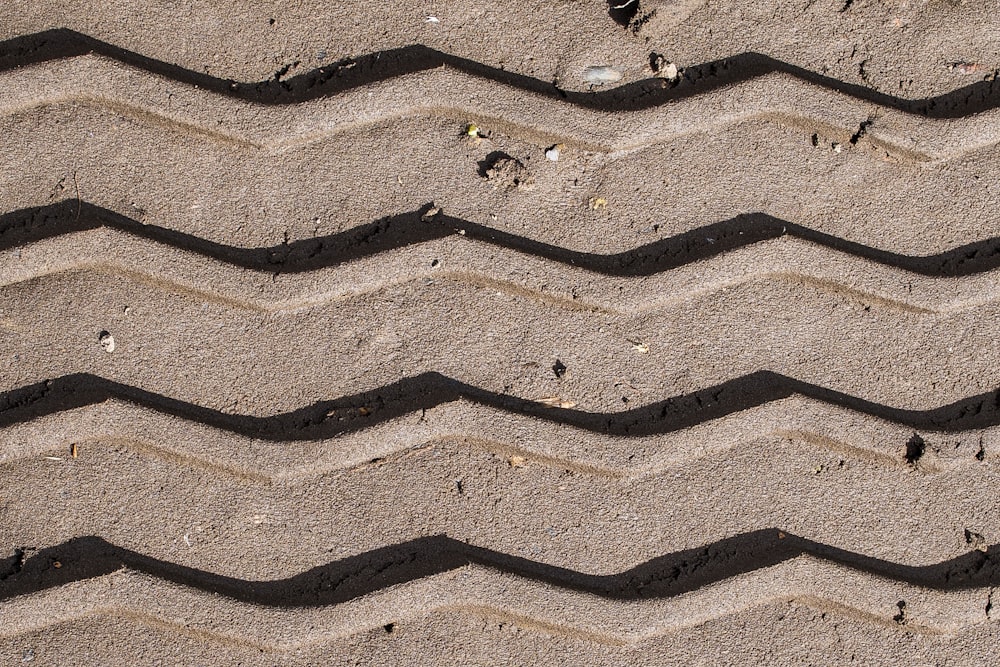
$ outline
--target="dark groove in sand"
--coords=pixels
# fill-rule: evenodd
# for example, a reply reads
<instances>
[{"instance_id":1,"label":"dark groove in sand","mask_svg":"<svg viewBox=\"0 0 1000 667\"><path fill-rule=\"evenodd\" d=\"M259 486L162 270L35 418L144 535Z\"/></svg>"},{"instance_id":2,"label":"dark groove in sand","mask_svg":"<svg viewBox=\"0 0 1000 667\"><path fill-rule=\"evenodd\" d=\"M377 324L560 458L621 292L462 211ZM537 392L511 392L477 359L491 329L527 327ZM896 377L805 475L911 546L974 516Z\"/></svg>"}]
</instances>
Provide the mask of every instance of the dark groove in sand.
<instances>
[{"instance_id":1,"label":"dark groove in sand","mask_svg":"<svg viewBox=\"0 0 1000 667\"><path fill-rule=\"evenodd\" d=\"M444 66L475 76L588 108L609 111L641 110L705 93L772 73L785 73L806 82L866 101L912 114L941 119L965 117L1000 106L1000 80L980 81L936 96L919 99L906 99L835 79L764 55L752 52L684 68L679 80L672 83L660 78L651 78L596 92L563 91L555 83L507 71L420 45L414 45L378 52L332 64L286 79L278 72L270 81L240 82L220 78L147 57L63 27L0 42L0 71L58 59L96 53L151 73L231 97L261 104L292 104L332 95L372 83Z\"/></svg>"},{"instance_id":2,"label":"dark groove in sand","mask_svg":"<svg viewBox=\"0 0 1000 667\"><path fill-rule=\"evenodd\" d=\"M27 559L22 549L0 564L0 600L109 574L123 567L166 580L253 604L282 607L306 607L338 604L396 585L476 564L562 588L619 600L673 597L728 579L806 555L893 580L937 590L957 590L1000 585L1000 561L992 555L995 547L973 552L933 565L910 566L871 557L769 529L742 534L704 546L661 556L614 575L592 575L468 544L442 535L421 538L335 561L287 578L268 581L247 581L175 564L113 545L97 537L82 537L39 551Z\"/></svg>"},{"instance_id":3,"label":"dark groove in sand","mask_svg":"<svg viewBox=\"0 0 1000 667\"><path fill-rule=\"evenodd\" d=\"M513 414L528 416L592 432L623 437L637 437L668 433L796 395L800 395L919 430L949 432L984 428L1000 424L1000 389L927 410L911 410L883 405L768 371L758 371L708 388L625 411L604 413L552 407L539 402L489 391L433 372L407 378L367 392L320 402L289 412L268 416L238 415L204 407L89 374L69 375L0 393L0 428L60 412L116 399L240 435L278 442L326 439L361 430L401 416L462 399Z\"/></svg>"},{"instance_id":4,"label":"dark groove in sand","mask_svg":"<svg viewBox=\"0 0 1000 667\"><path fill-rule=\"evenodd\" d=\"M268 247L249 248L227 245L156 225L149 225L95 205L75 200L66 200L52 205L23 209L0 216L0 251L60 235L104 227L114 229L240 267L268 273L294 273L318 270L435 239L457 236L609 276L628 277L649 276L785 235L794 237L853 256L930 277L963 277L1000 268L1000 237L992 237L928 256L910 256L852 242L762 213L744 214L618 253L600 254L570 250L440 213L424 220L430 204L419 210L394 215L335 234Z\"/></svg>"}]
</instances>

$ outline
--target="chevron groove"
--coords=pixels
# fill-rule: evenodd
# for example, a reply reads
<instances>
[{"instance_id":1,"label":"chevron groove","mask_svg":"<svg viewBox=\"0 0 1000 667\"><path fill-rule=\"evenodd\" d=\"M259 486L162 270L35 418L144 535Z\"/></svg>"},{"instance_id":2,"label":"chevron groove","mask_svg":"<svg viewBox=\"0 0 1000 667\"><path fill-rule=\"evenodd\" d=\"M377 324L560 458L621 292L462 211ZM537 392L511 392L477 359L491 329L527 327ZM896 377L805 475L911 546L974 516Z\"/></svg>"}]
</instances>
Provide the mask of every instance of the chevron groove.
<instances>
[{"instance_id":1,"label":"chevron groove","mask_svg":"<svg viewBox=\"0 0 1000 667\"><path fill-rule=\"evenodd\" d=\"M489 391L430 371L365 393L320 402L293 411L265 417L233 414L185 402L89 374L67 375L0 394L0 428L73 409L116 399L247 437L280 442L326 439L361 430L412 413L460 400L585 431L623 437L636 437L670 433L797 395L919 430L953 432L1000 425L1000 390L975 395L933 409L915 410L883 405L769 371L759 371L696 392L620 412L596 413L570 408L557 408L535 401Z\"/></svg>"},{"instance_id":2,"label":"chevron groove","mask_svg":"<svg viewBox=\"0 0 1000 667\"><path fill-rule=\"evenodd\" d=\"M182 232L140 222L86 202L67 200L53 205L26 209L0 216L0 251L48 238L93 229L108 228L253 271L262 272L300 273L334 266L413 245L458 235L467 239L608 276L641 277L664 272L768 240L789 236L841 253L928 277L970 276L1000 268L1000 237L988 238L930 256L914 257L849 241L761 213L741 215L619 253L607 255L570 250L444 214L426 217L432 203L417 211L394 215L341 233L264 248L247 248L228 246Z\"/></svg>"},{"instance_id":3,"label":"chevron groove","mask_svg":"<svg viewBox=\"0 0 1000 667\"><path fill-rule=\"evenodd\" d=\"M9 285L63 273L103 271L169 290L179 290L232 307L268 312L287 312L419 280L456 281L495 289L571 309L626 315L667 307L671 302L762 279L806 283L825 291L911 313L955 313L989 303L999 289L1000 240L988 239L928 257L906 257L819 234L784 222L747 224L726 232L713 225L611 256L562 249L450 217L430 223L419 222L419 212L390 218L323 239L297 241L278 248L242 248L225 246L168 229L146 225L82 204L79 219L68 203L30 211L38 225L22 224L27 218L17 214L0 221L0 250L34 246L19 262L0 270L0 282ZM526 265L525 271L495 275L496 258L463 249L463 243L494 245L507 260L499 266ZM531 275L551 270L551 263L563 264L556 274L560 282L547 281L544 293L536 288ZM77 234L80 259L75 260L57 240L66 234ZM425 256L456 255L445 268L428 268ZM606 276L583 294L575 286L589 274ZM386 268L372 276L363 258L378 257ZM113 236L88 244L86 234L100 234L103 229ZM322 273L321 289L313 278L299 279L301 273ZM148 271L151 260L164 267L154 274ZM45 250L46 239L53 239L53 254ZM350 241L360 236L368 240L363 245ZM760 265L759 273L742 267ZM203 276L215 274L219 279L206 281ZM630 296L620 297L625 284ZM177 254L175 261L159 260ZM898 283L907 289L887 288ZM643 277L654 281L643 287ZM111 259L112 247L120 259Z\"/></svg>"},{"instance_id":4,"label":"chevron groove","mask_svg":"<svg viewBox=\"0 0 1000 667\"><path fill-rule=\"evenodd\" d=\"M510 587L508 609L529 618L539 615L539 605L554 610L540 615L554 625L601 627L620 641L634 641L663 633L665 627L655 618L671 607L682 628L777 599L819 598L837 604L848 595L837 585L847 579L870 592L859 611L888 618L899 594L909 597L915 615L923 611L926 620L914 617L909 625L935 632L955 632L982 619L981 601L998 576L994 557L980 550L929 566L904 566L829 547L773 529L733 537L699 548L665 556L612 576L584 574L476 547L444 537L430 537L340 560L285 580L252 583L184 567L125 550L96 538L81 538L19 560L19 570L0 583L4 610L9 613L43 595L65 591L77 600L64 610L63 620L95 611L90 600L97 591L108 598L99 609L113 608L130 599L129 606L157 616L155 609L191 603L190 596L219 600L211 605L199 604L181 615L194 627L210 625L215 607L274 609L256 617L261 624L293 618L292 611L306 607L320 608L319 614L332 619L343 606L351 621L341 616L334 634L350 634L366 628L365 616L397 614L418 599L425 599L424 609L479 606L480 588ZM720 594L769 581L781 582L764 597L759 593L720 604ZM567 623L558 610L560 598L578 610L581 605L596 615ZM123 585L91 587L107 576L151 582L137 587ZM4 630L7 636L31 630L13 623ZM941 624L938 614L950 612L953 622ZM634 624L636 611L649 621ZM293 626L319 619L294 620Z\"/></svg>"},{"instance_id":5,"label":"chevron groove","mask_svg":"<svg viewBox=\"0 0 1000 667\"><path fill-rule=\"evenodd\" d=\"M1000 85L992 81L980 81L935 97L910 100L840 81L755 53L747 53L724 60L686 68L682 80L672 85L661 79L646 80L605 91L584 93L561 90L549 83L417 45L372 54L312 71L289 79L244 83L223 79L146 57L69 29L54 30L16 38L0 43L0 71L95 53L156 75L232 97L261 104L295 104L417 72L445 67L580 106L615 111L644 109L778 72L878 105L933 118L955 118L983 112L1000 106Z\"/></svg>"},{"instance_id":6,"label":"chevron groove","mask_svg":"<svg viewBox=\"0 0 1000 667\"><path fill-rule=\"evenodd\" d=\"M386 117L378 101L392 99L393 117L428 112L461 118L476 117L500 129L524 136L541 145L560 142L602 152L630 150L692 131L694 118L712 118L711 125L726 125L740 120L769 118L846 137L874 104L885 110L878 125L865 139L909 160L937 159L1000 141L1000 130L993 130L1000 94L993 81L983 81L934 98L906 100L852 84L842 83L754 53L685 70L683 82L673 88L661 79L646 80L604 92L582 93L558 90L551 84L417 46L376 54L340 67L323 68L285 81L241 85L143 57L74 33L57 31L37 38L51 46L5 46L22 53L6 59L8 90L0 99L0 112L5 114L71 100L112 106L118 113L125 111L252 148L284 149ZM183 81L190 86L178 112L148 101L163 98L161 80ZM545 104L563 121L539 128L537 109L527 110L526 99ZM228 126L208 119L243 117L246 106L260 107L251 123ZM292 110L299 104L330 110L326 120L302 118ZM430 105L421 91L439 88L443 99L457 100L459 106ZM621 128L608 132L607 119L624 109L633 112L629 119L614 123ZM790 111L787 100L808 99L809 103ZM671 111L670 117L656 119L657 109L667 104ZM484 85L496 89L496 95L475 95ZM733 112L732 96L743 101L742 110ZM51 81L43 90L37 87L40 79ZM775 85L786 92L775 97Z\"/></svg>"},{"instance_id":7,"label":"chevron groove","mask_svg":"<svg viewBox=\"0 0 1000 667\"><path fill-rule=\"evenodd\" d=\"M579 430L461 401L426 411L418 424L405 417L308 445L275 449L272 442L225 432L117 399L4 427L2 431L6 446L0 454L0 463L10 463L47 454L63 456L73 442L82 448L94 442L134 448L186 464L206 467L260 483L299 483L320 474L359 468L419 451L425 447L458 441L479 450L533 461L600 478L641 479L712 454L779 437L881 465L902 464L912 430L811 399L791 397L669 434L621 439L596 434L582 439ZM923 433L931 449L921 460L919 470L930 473L993 459L981 442L993 439L995 428L954 434L956 441L969 444L952 457L933 454L934 449L947 450L931 433ZM505 427L512 435L512 442L497 442L494 435ZM759 439L748 439L747 433L757 433Z\"/></svg>"}]
</instances>

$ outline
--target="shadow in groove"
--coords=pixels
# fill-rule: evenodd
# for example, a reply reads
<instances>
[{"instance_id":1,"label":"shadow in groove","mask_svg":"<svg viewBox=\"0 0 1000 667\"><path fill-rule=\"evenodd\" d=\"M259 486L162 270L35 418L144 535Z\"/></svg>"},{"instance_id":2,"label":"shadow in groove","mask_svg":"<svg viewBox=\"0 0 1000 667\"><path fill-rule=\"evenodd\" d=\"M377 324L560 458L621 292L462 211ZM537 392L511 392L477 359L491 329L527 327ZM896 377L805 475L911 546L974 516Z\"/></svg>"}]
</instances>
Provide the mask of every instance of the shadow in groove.
<instances>
[{"instance_id":1,"label":"shadow in groove","mask_svg":"<svg viewBox=\"0 0 1000 667\"><path fill-rule=\"evenodd\" d=\"M704 93L774 72L783 72L802 80L870 102L909 113L935 118L954 118L967 116L1000 106L1000 80L977 82L937 96L920 99L907 99L876 91L864 86L844 82L756 53L749 52L724 59L685 68L679 80L672 83L660 78L651 78L596 92L563 91L554 83L503 70L419 45L415 45L378 52L318 68L303 74L287 78L279 71L272 79L258 82L239 82L220 78L150 58L68 29L53 29L0 42L0 71L47 61L92 53L97 53L158 75L232 97L263 104L290 104L335 94L372 83L443 66L583 107L611 111L639 110Z\"/></svg>"},{"instance_id":2,"label":"shadow in groove","mask_svg":"<svg viewBox=\"0 0 1000 667\"><path fill-rule=\"evenodd\" d=\"M431 372L411 377L367 392L316 403L293 411L265 417L233 414L203 407L88 374L68 375L0 394L0 428L71 409L118 399L222 430L271 441L320 440L363 429L408 414L460 399L508 412L594 432L623 437L646 436L672 432L798 394L923 431L957 431L983 428L1000 424L1000 390L974 396L930 410L910 410L887 406L767 371L759 371L701 390L621 412L595 413L574 409L553 408L538 402L486 390Z\"/></svg>"},{"instance_id":3,"label":"shadow in groove","mask_svg":"<svg viewBox=\"0 0 1000 667\"><path fill-rule=\"evenodd\" d=\"M395 585L473 564L481 565L559 587L620 600L671 597L806 554L894 580L940 590L953 590L1000 585L1000 571L991 546L986 552L976 551L932 566L908 566L858 554L770 529L742 534L701 547L658 557L619 574L591 575L467 544L444 536L425 537L332 562L285 579L266 581L248 581L210 573L152 558L109 543L97 537L82 537L42 550L26 559L21 551L15 557L18 567L0 571L0 600L108 574L124 567L163 579L254 604L285 607L334 605Z\"/></svg>"},{"instance_id":4,"label":"shadow in groove","mask_svg":"<svg viewBox=\"0 0 1000 667\"><path fill-rule=\"evenodd\" d=\"M792 236L844 253L930 277L954 277L971 275L1000 268L1000 237L989 238L928 256L908 256L850 241L760 213L744 214L615 254L606 255L570 250L443 214L424 219L430 204L419 210L397 214L333 235L299 240L271 247L247 248L226 245L156 225L149 225L97 206L73 199L46 206L24 209L0 215L0 251L68 233L107 227L245 268L267 272L295 273L320 269L412 245L463 233L459 238L481 242L606 275L626 277L649 276L780 236Z\"/></svg>"}]
</instances>

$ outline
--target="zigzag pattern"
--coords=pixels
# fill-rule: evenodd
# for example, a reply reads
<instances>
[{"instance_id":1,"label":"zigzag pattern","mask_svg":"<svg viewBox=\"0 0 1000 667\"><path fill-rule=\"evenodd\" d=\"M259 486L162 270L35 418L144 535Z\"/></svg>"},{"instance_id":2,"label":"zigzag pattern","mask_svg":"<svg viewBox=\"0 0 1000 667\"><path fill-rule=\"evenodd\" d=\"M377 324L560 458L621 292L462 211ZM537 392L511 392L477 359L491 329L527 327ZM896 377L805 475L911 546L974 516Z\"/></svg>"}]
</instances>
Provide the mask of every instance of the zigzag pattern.
<instances>
[{"instance_id":1,"label":"zigzag pattern","mask_svg":"<svg viewBox=\"0 0 1000 667\"><path fill-rule=\"evenodd\" d=\"M747 53L727 59L684 68L682 77L675 82L653 78L604 91L582 92L563 90L549 82L510 72L418 45L380 52L319 68L301 75L258 82L238 82L219 78L152 59L68 29L57 29L0 42L0 71L54 60L95 53L154 74L234 98L261 104L294 104L336 94L373 83L428 70L444 67L579 106L607 111L631 111L649 108L775 73L780 73L881 106L911 114L941 119L965 117L1000 107L1000 83L994 80L977 82L938 96L921 99L905 99L834 79L755 53Z\"/></svg>"},{"instance_id":2,"label":"zigzag pattern","mask_svg":"<svg viewBox=\"0 0 1000 667\"><path fill-rule=\"evenodd\" d=\"M370 649L403 622L433 635L448 624L501 623L532 630L533 662L549 664L557 643L576 642L606 662L633 662L670 638L695 662L708 625L740 624L782 605L840 616L888 637L986 637L1000 575L985 490L994 472L1000 389L993 390L988 321L1000 282L1000 242L983 185L1000 141L1000 86L994 73L937 95L909 95L863 86L753 51L682 67L675 78L655 51L648 62L663 75L581 91L462 46L373 46L363 55L289 76L296 63L261 81L239 81L197 70L186 53L168 62L71 29L57 28L0 41L0 112L19 143L0 179L10 196L0 207L0 332L10 368L0 396L0 506L12 513L0 536L10 557L0 562L0 654L57 628L123 622L198 645L222 644L289 662L336 663L349 641ZM495 150L478 164L481 180L520 163L501 149L536 151L534 192L490 190L471 176L485 140ZM821 160L798 179L785 143L745 160L767 136L710 138L766 121L794 134L796 159ZM654 173L656 160L682 161L701 144L703 166L735 145L717 168L736 172L715 180L699 165L701 189L677 184L681 168ZM628 9L622 41L640 33L655 50L655 9L645 2ZM671 208L671 193L687 199L658 241L638 242L639 225ZM482 124L497 135L452 136L452 155L433 165L451 121ZM246 532L243 516L281 507L283 525ZM135 150L83 134L89 122L115 133L122 116L120 141L159 144ZM226 173L197 196L178 196L209 164ZM58 497L77 504L46 523L33 508ZM880 174L915 179L904 189L855 187ZM880 510L874 490L846 499L859 480L892 488ZM21 495L48 472L51 485L35 497L3 498L2 488ZM435 131L409 159L395 159L413 148L410 126ZM574 398L527 399L541 387L571 388ZM745 484L777 481L794 491L741 493ZM810 504L839 482L844 496L821 508ZM384 131L394 138L375 155L363 152ZM830 515L856 509L860 516L827 528ZM712 201L724 186L755 194ZM659 349L628 337L632 329L656 338ZM934 521L933 530L877 527ZM59 185L38 184L68 162ZM771 195L782 187L814 194L802 197ZM343 213L323 227L314 211ZM689 523L702 527L696 541L681 536ZM174 508L184 498L218 508ZM403 187L417 166L426 182ZM561 162L541 149L568 147ZM963 498L948 486L978 485ZM57 147L34 165L36 148ZM385 181L401 186L382 200Z\"/></svg>"},{"instance_id":3,"label":"zigzag pattern","mask_svg":"<svg viewBox=\"0 0 1000 667\"><path fill-rule=\"evenodd\" d=\"M457 235L465 238L608 276L633 277L653 275L765 241L790 236L835 251L929 277L969 276L1000 268L1000 237L992 237L929 256L908 256L840 238L761 213L741 215L619 253L606 255L566 249L438 212L431 203L417 211L397 214L347 231L323 237L298 240L271 247L247 248L229 246L156 225L146 224L83 201L66 200L55 204L16 211L0 216L0 251L60 235L101 228L114 229L233 265L261 272L298 273L331 267L412 245Z\"/></svg>"},{"instance_id":4,"label":"zigzag pattern","mask_svg":"<svg viewBox=\"0 0 1000 667\"><path fill-rule=\"evenodd\" d=\"M282 150L374 122L429 113L468 121L469 115L542 145L563 142L585 150L608 152L634 150L665 138L690 133L696 124L706 128L765 118L840 137L844 143L865 140L905 160L939 159L1000 141L989 120L998 104L994 81L982 81L940 96L918 100L906 100L820 75L754 53L685 70L684 78L673 85L658 77L606 91L575 92L556 89L552 84L449 56L427 55L424 46L370 55L376 74L367 73L357 61L286 80L246 84L222 80L68 34L69 48L60 46L65 32L36 39L8 44L7 94L0 97L0 110L13 114L47 105L76 101L101 106L111 113L150 118L183 130L246 148ZM164 96L161 76L185 84L188 89L166 96L183 102L173 109L149 100ZM448 102L431 104L419 92L428 86L449 90ZM38 90L30 73L43 71L57 83ZM550 113L534 113L517 100L529 96ZM869 104L875 103L882 111L875 127ZM309 108L329 117L322 120ZM658 111L668 104L669 115ZM426 68L444 61L445 67ZM712 113L697 113L702 106ZM775 96L775 86L785 90ZM233 123L236 116L249 118Z\"/></svg>"},{"instance_id":5,"label":"zigzag pattern","mask_svg":"<svg viewBox=\"0 0 1000 667\"><path fill-rule=\"evenodd\" d=\"M1000 389L928 410L911 410L882 405L768 371L759 371L706 389L621 412L602 414L567 408L557 408L543 403L491 392L432 372L416 376L361 394L325 401L287 413L264 417L232 414L202 407L88 374L68 375L0 394L0 427L98 403L114 398L245 436L275 441L318 440L363 429L405 414L430 409L447 402L465 400L502 410L589 431L623 437L639 437L676 431L785 398L799 395L920 430L955 431L986 428L1000 424Z\"/></svg>"},{"instance_id":6,"label":"zigzag pattern","mask_svg":"<svg viewBox=\"0 0 1000 667\"><path fill-rule=\"evenodd\" d=\"M666 555L617 574L595 576L477 547L442 536L429 537L344 559L285 580L265 582L242 581L160 561L110 544L99 538L82 538L40 551L27 560L22 551L8 560L0 585L0 598L4 599L113 573L122 567L252 604L287 607L337 605L392 586L473 565L490 568L557 587L617 600L675 597L727 579L806 555L862 572L935 590L958 590L996 586L1000 581L1000 569L989 548L934 565L913 566L891 563L806 540L778 530L765 530L732 537L701 548Z\"/></svg>"}]
</instances>

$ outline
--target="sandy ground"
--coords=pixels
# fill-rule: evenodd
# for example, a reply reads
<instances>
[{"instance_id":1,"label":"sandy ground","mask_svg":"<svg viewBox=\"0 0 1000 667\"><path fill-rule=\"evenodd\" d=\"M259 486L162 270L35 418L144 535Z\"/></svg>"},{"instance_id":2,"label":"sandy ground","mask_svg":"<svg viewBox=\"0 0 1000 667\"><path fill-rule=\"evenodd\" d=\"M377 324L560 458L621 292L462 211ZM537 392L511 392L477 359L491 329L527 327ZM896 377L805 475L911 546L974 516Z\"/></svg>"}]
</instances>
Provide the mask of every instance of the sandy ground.
<instances>
[{"instance_id":1,"label":"sandy ground","mask_svg":"<svg viewBox=\"0 0 1000 667\"><path fill-rule=\"evenodd\" d=\"M1000 421L996 294L1000 291L1000 216L996 214L1000 102L997 3L863 1L792 3L637 1L618 11L597 0L370 4L174 2L12 2L0 9L0 633L0 664L466 665L985 664L995 661Z\"/></svg>"}]
</instances>

